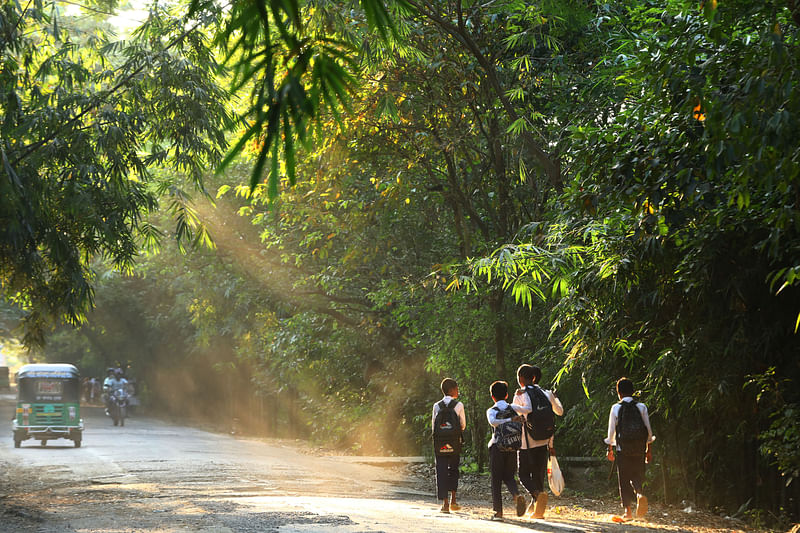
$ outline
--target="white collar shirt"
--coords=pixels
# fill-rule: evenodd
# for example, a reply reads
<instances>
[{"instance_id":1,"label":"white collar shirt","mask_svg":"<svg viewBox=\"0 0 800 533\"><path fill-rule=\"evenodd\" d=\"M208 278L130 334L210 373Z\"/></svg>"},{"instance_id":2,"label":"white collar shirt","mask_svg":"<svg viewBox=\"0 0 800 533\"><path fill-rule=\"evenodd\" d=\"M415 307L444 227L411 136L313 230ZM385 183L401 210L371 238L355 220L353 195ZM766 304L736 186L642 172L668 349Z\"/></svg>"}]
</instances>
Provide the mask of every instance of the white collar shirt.
<instances>
[{"instance_id":1,"label":"white collar shirt","mask_svg":"<svg viewBox=\"0 0 800 533\"><path fill-rule=\"evenodd\" d=\"M616 446L616 449L619 450L616 440L616 429L620 407L620 403L615 403L610 409L607 437L604 441L607 445ZM636 405L640 412L644 423L644 424L648 431L648 443L652 442L656 439L652 431L648 411L646 405L638 401ZM630 402L634 401L632 397L624 397L621 401L626 402Z\"/></svg>"},{"instance_id":2,"label":"white collar shirt","mask_svg":"<svg viewBox=\"0 0 800 533\"><path fill-rule=\"evenodd\" d=\"M439 403L443 401L446 405L450 405L450 402L455 399L448 395L445 395L439 402L434 403L432 412L431 427L433 428L436 417L440 410ZM455 413L459 416L462 431L464 431L466 427L465 409L463 403L457 400L454 409Z\"/></svg>"},{"instance_id":3,"label":"white collar shirt","mask_svg":"<svg viewBox=\"0 0 800 533\"><path fill-rule=\"evenodd\" d=\"M518 413L525 415L533 411L533 407L531 401L530 396L525 389L518 389L514 396L513 403ZM554 435L547 439L539 440L532 440L525 429L521 445L521 449L530 449L548 445L553 447ZM543 392L550 402L554 414L562 417L564 410L560 401L551 391L543 389L535 384L528 387L539 389L542 393Z\"/></svg>"}]
</instances>

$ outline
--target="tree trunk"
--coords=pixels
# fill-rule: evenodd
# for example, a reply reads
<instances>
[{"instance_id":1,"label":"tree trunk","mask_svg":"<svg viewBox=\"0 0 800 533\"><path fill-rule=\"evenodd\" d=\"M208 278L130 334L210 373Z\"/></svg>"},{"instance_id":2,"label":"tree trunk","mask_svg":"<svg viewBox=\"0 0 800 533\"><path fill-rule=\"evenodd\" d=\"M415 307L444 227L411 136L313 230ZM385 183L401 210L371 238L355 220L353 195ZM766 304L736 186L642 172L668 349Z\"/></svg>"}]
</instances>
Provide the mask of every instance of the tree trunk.
<instances>
[{"instance_id":1,"label":"tree trunk","mask_svg":"<svg viewBox=\"0 0 800 533\"><path fill-rule=\"evenodd\" d=\"M489 298L490 307L494 316L495 344L495 360L496 374L501 380L506 374L505 349L505 322L502 311L503 305L504 293L501 288L495 288L492 292Z\"/></svg>"},{"instance_id":2,"label":"tree trunk","mask_svg":"<svg viewBox=\"0 0 800 533\"><path fill-rule=\"evenodd\" d=\"M479 472L483 472L487 462L487 449L488 439L486 429L488 425L484 414L479 406L485 404L481 400L481 392L476 390L475 395L471 403L470 416L472 422L468 421L471 426L471 438L475 453L475 459L477 466Z\"/></svg>"}]
</instances>

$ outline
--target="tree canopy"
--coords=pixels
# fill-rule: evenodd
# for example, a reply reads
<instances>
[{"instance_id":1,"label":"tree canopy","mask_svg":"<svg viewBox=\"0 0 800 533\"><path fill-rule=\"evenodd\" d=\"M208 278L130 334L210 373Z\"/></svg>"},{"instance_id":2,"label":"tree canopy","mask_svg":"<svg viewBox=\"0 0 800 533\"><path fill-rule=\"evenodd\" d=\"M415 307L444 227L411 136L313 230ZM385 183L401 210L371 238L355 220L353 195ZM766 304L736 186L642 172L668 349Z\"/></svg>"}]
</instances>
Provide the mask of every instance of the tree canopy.
<instances>
[{"instance_id":1,"label":"tree canopy","mask_svg":"<svg viewBox=\"0 0 800 533\"><path fill-rule=\"evenodd\" d=\"M175 16L157 8L129 42L110 40L104 27L87 25L61 14L56 5L39 0L26 3L5 2L0 23L0 78L3 90L0 106L3 111L0 186L0 282L5 297L31 311L26 317L28 342L41 342L44 326L62 317L74 324L80 323L93 302L91 261L99 257L129 273L141 246L153 247L161 232L145 220L147 213L156 209L158 196L171 193L177 217L177 232L182 239L191 235L191 221L180 195L180 183L192 183L202 191L202 174L219 163L225 144L224 128L229 121L225 91L216 83L218 67L207 38L199 29L202 21ZM164 180L155 174L157 168L170 168L174 174Z\"/></svg>"}]
</instances>

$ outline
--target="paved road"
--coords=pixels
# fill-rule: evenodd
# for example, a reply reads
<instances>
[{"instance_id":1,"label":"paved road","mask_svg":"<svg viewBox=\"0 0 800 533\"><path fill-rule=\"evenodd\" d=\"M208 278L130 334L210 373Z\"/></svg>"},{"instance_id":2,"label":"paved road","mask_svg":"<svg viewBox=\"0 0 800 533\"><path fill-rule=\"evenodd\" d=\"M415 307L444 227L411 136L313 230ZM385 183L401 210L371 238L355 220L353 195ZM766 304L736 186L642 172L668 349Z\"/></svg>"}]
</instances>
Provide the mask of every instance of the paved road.
<instances>
[{"instance_id":1,"label":"paved road","mask_svg":"<svg viewBox=\"0 0 800 533\"><path fill-rule=\"evenodd\" d=\"M441 516L432 495L414 490L395 470L304 453L291 442L242 439L177 425L150 418L132 417L124 427L115 427L99 408L84 408L86 427L82 448L74 448L71 441L55 440L42 447L35 440L24 441L19 449L14 448L9 422L0 425L0 466L5 466L0 491L0 532L32 531L42 533L91 532L238 532L310 532L359 533L376 532L446 532L581 531L598 530L595 524L537 523L498 523L485 520L486 508ZM0 397L0 420L10 421L12 410L11 396Z\"/></svg>"}]
</instances>

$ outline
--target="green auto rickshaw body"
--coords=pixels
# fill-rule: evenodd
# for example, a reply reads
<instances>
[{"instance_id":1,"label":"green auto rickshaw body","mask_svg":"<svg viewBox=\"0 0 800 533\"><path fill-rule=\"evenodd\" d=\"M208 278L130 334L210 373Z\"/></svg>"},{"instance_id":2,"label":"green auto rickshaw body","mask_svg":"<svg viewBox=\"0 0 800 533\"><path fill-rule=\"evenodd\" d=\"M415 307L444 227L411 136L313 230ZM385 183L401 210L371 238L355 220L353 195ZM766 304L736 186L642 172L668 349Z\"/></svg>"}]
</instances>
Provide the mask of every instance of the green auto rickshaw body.
<instances>
[{"instance_id":1,"label":"green auto rickshaw body","mask_svg":"<svg viewBox=\"0 0 800 533\"><path fill-rule=\"evenodd\" d=\"M15 417L12 425L15 447L19 447L22 441L32 438L42 441L43 446L50 439L62 438L73 440L75 447L80 447L84 425L80 416L80 377L77 368L70 364L29 364L20 368L16 375L18 397Z\"/></svg>"}]
</instances>

